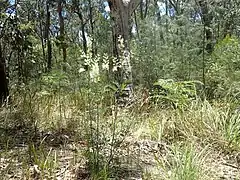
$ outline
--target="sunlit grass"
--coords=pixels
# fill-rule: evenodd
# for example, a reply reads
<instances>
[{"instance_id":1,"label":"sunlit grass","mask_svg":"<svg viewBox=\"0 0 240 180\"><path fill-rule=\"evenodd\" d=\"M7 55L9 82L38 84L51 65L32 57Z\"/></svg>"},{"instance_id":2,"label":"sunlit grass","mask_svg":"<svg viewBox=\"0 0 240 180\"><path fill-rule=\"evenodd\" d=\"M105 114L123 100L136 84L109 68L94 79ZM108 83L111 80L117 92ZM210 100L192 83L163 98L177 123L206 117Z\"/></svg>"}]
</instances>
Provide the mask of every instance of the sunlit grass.
<instances>
[{"instance_id":1,"label":"sunlit grass","mask_svg":"<svg viewBox=\"0 0 240 180\"><path fill-rule=\"evenodd\" d=\"M59 152L66 150L65 156L70 156L70 163L67 168L75 168L74 172L74 176L86 176L95 179L101 178L106 179L113 176L117 172L111 168L121 167L121 161L127 162L119 157L127 159L134 164L143 169L145 179L155 179L153 178L174 180L187 179L214 179L212 173L205 173L209 167L209 172L215 172L211 167L212 153L221 152L238 152L240 148L239 130L240 124L239 114L231 109L231 107L227 102L223 105L210 103L199 99L192 101L188 108L182 109L162 108L155 105L150 105L143 112L139 111L141 103L137 103L129 108L118 109L114 103L105 103L104 93L94 94L90 92L81 92L66 94L62 93L43 94L39 93L33 94L27 94L31 92L23 92L22 96L15 97L12 104L7 108L2 108L0 119L2 135L0 141L2 162L5 159L14 159L14 155L8 152L15 148L24 147L25 151L21 155L17 162L8 163L8 167L0 169L0 174L5 177L18 169L23 176L27 178L35 175L44 178L47 173L49 177L61 176L56 172L61 171L61 165L68 162L61 163ZM168 148L165 148L165 152L160 156L158 151L153 153L149 150L147 157L141 152L132 152L127 145L121 146L130 139L131 143L143 141L144 140L158 143L163 142L167 144ZM149 158L154 162L145 170L140 158ZM139 156L137 160L132 160L131 153L140 153L144 156ZM127 154L124 155L119 152L126 149ZM127 166L132 167L131 163ZM152 147L146 147L148 150Z\"/></svg>"}]
</instances>

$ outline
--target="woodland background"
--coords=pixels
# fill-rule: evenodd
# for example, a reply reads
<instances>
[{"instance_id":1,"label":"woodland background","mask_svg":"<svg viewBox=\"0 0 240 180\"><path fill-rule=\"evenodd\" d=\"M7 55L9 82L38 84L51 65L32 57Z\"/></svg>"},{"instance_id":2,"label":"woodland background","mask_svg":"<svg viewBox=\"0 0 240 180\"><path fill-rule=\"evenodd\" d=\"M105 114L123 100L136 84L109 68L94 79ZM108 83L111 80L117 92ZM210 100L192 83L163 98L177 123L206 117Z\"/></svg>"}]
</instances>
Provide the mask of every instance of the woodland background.
<instances>
[{"instance_id":1,"label":"woodland background","mask_svg":"<svg viewBox=\"0 0 240 180\"><path fill-rule=\"evenodd\" d=\"M105 0L0 0L0 95L1 99L0 118L0 176L6 179L175 179L183 180L204 179L227 179L240 178L240 56L240 2L231 0Z\"/></svg>"}]
</instances>

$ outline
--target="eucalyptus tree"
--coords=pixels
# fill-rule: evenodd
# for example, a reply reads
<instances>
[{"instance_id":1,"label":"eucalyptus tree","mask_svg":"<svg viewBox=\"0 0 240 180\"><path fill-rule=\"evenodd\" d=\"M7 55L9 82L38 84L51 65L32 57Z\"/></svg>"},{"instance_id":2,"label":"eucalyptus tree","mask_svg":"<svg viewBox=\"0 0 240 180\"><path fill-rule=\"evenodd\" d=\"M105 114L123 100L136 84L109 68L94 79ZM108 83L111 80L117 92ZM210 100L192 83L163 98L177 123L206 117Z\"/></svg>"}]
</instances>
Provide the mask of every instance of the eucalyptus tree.
<instances>
[{"instance_id":1,"label":"eucalyptus tree","mask_svg":"<svg viewBox=\"0 0 240 180\"><path fill-rule=\"evenodd\" d=\"M45 29L44 38L47 43L47 69L50 70L51 70L52 66L52 45L50 37L50 32L49 34L51 23L51 16L50 5L50 1L48 0L46 2L46 22Z\"/></svg>"},{"instance_id":2,"label":"eucalyptus tree","mask_svg":"<svg viewBox=\"0 0 240 180\"><path fill-rule=\"evenodd\" d=\"M2 53L2 49L1 44L0 42L0 106L4 100L5 101L7 97L9 94L8 85L6 72L5 61L4 57Z\"/></svg>"},{"instance_id":3,"label":"eucalyptus tree","mask_svg":"<svg viewBox=\"0 0 240 180\"><path fill-rule=\"evenodd\" d=\"M4 51L3 46L5 46L5 41L7 40L6 33L7 35L7 30L8 21L10 17L10 14L8 14L9 16L6 15L6 11L9 7L9 5L8 1L0 0L0 106L4 100L5 101L8 95L9 95L9 91L7 78L6 67L6 54L4 54Z\"/></svg>"},{"instance_id":4,"label":"eucalyptus tree","mask_svg":"<svg viewBox=\"0 0 240 180\"><path fill-rule=\"evenodd\" d=\"M87 49L88 47L87 43L86 30L86 26L88 22L89 18L86 16L84 16L84 12L86 8L86 2L81 4L79 0L73 0L72 3L72 8L71 8L74 14L75 13L76 13L80 21L81 34L82 38L83 48L84 53L87 54Z\"/></svg>"},{"instance_id":5,"label":"eucalyptus tree","mask_svg":"<svg viewBox=\"0 0 240 180\"><path fill-rule=\"evenodd\" d=\"M204 31L207 42L206 45L206 50L209 54L210 53L212 52L214 47L212 46L214 46L213 41L213 32L211 27L213 18L213 14L211 13L210 12L210 3L206 0L199 0L198 3L200 7L202 16L202 22L204 26Z\"/></svg>"},{"instance_id":6,"label":"eucalyptus tree","mask_svg":"<svg viewBox=\"0 0 240 180\"><path fill-rule=\"evenodd\" d=\"M130 57L129 35L129 21L133 12L140 2L140 0L108 0L108 3L110 7L111 13L113 20L114 25L113 23L114 29L113 27L114 54L118 59L120 63L120 66L118 70L118 79L120 83L120 84L124 84L127 86L124 88L125 96L127 97L126 100L130 100L133 95L133 86L132 73Z\"/></svg>"},{"instance_id":7,"label":"eucalyptus tree","mask_svg":"<svg viewBox=\"0 0 240 180\"><path fill-rule=\"evenodd\" d=\"M63 7L66 2L63 0L57 0L57 10L59 19L59 23L60 29L59 28L60 33L59 37L58 37L61 43L61 46L63 58L63 62L66 63L67 63L67 47L66 42L65 38L66 40L65 26L63 14L64 13L63 8ZM66 64L64 64L63 69L64 70L66 70Z\"/></svg>"}]
</instances>

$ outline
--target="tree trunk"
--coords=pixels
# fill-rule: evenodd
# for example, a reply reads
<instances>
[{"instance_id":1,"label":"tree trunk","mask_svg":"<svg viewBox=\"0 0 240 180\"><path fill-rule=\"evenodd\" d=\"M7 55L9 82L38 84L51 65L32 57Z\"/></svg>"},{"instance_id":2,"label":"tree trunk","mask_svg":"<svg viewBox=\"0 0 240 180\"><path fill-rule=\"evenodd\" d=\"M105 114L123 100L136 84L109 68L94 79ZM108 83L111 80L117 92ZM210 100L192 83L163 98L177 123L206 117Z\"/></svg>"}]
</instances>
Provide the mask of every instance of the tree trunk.
<instances>
[{"instance_id":1,"label":"tree trunk","mask_svg":"<svg viewBox=\"0 0 240 180\"><path fill-rule=\"evenodd\" d=\"M67 62L66 57L67 59L67 54L65 40L64 19L62 14L63 10L62 12L63 8L63 0L58 0L58 14L59 18L60 32L60 37L61 45L63 56L63 62L65 63ZM64 64L63 69L65 72L66 68L66 64Z\"/></svg>"},{"instance_id":2,"label":"tree trunk","mask_svg":"<svg viewBox=\"0 0 240 180\"><path fill-rule=\"evenodd\" d=\"M0 105L6 100L9 94L8 85L7 77L6 75L5 60L3 56L2 51L1 44L0 47Z\"/></svg>"},{"instance_id":3,"label":"tree trunk","mask_svg":"<svg viewBox=\"0 0 240 180\"><path fill-rule=\"evenodd\" d=\"M97 53L95 38L94 26L94 22L93 17L94 16L93 9L92 0L88 0L89 6L89 16L90 26L92 37L92 51L91 49L92 53L92 57L96 57L95 56Z\"/></svg>"},{"instance_id":4,"label":"tree trunk","mask_svg":"<svg viewBox=\"0 0 240 180\"><path fill-rule=\"evenodd\" d=\"M49 9L49 0L48 2L47 0L46 5L47 14L46 19L45 35L45 39L47 43L47 69L48 71L51 70L52 66L52 46L51 41L49 37L50 20L51 15Z\"/></svg>"},{"instance_id":5,"label":"tree trunk","mask_svg":"<svg viewBox=\"0 0 240 180\"><path fill-rule=\"evenodd\" d=\"M129 21L132 13L137 6L140 2L140 0L108 0L113 19L114 27L113 31L114 49L114 55L118 58L119 64L120 65L118 69L118 80L120 85L124 84L125 88L119 90L121 91L120 95L117 99L122 101L123 99L123 103L125 103L129 101L133 96L133 87L132 74L130 57L129 36Z\"/></svg>"},{"instance_id":6,"label":"tree trunk","mask_svg":"<svg viewBox=\"0 0 240 180\"><path fill-rule=\"evenodd\" d=\"M211 28L211 24L213 17L209 12L208 3L206 0L199 0L198 2L201 9L202 15L202 21L205 28L205 34L207 42L206 41L206 46L205 48L208 53L211 53L212 52L214 47L213 42L213 33Z\"/></svg>"},{"instance_id":7,"label":"tree trunk","mask_svg":"<svg viewBox=\"0 0 240 180\"><path fill-rule=\"evenodd\" d=\"M86 21L85 23L84 18L80 8L79 9L80 4L79 6L79 0L75 0L74 2L73 0L73 7L74 11L78 16L80 20L81 26L81 34L82 36L83 50L86 55L88 50L87 45L87 40L85 32Z\"/></svg>"},{"instance_id":8,"label":"tree trunk","mask_svg":"<svg viewBox=\"0 0 240 180\"><path fill-rule=\"evenodd\" d=\"M82 14L80 13L78 13L81 23L81 29L83 44L83 50L86 55L87 53L87 49L88 51L87 46L87 41L85 33L85 24L83 20Z\"/></svg>"},{"instance_id":9,"label":"tree trunk","mask_svg":"<svg viewBox=\"0 0 240 180\"><path fill-rule=\"evenodd\" d=\"M142 20L144 19L144 15L143 10L144 12L143 8L144 4L143 6L143 0L141 0L140 5L140 16Z\"/></svg>"}]
</instances>

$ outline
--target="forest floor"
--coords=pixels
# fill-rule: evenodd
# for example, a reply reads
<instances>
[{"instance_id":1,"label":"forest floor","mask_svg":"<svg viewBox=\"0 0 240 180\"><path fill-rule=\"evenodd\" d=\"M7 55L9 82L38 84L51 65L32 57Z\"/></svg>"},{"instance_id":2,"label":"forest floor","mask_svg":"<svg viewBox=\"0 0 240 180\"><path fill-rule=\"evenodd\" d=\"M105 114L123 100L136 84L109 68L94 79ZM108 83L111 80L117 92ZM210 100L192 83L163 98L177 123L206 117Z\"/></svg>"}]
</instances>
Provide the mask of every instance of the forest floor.
<instances>
[{"instance_id":1,"label":"forest floor","mask_svg":"<svg viewBox=\"0 0 240 180\"><path fill-rule=\"evenodd\" d=\"M86 169L83 154L81 160L79 152L76 152L76 149L82 149L86 148L83 143L79 142L79 144L67 144L63 147L55 148L50 148L48 152L55 155L56 160L52 160L53 165L47 164L49 160L46 158L44 162L46 167L42 168L41 165L31 164L25 164L28 158L28 147L16 147L6 152L1 152L0 165L0 171L2 179L56 179L60 180L83 179L90 179L88 170ZM127 149L121 149L127 153L128 158L131 157L125 168L123 163L122 167L115 167L119 171L117 177L108 179L151 179L172 179L170 170L166 172L165 168L158 164L158 161L165 160L171 156L175 159L173 152L171 152L171 144L148 140L139 140L131 138L132 139L125 142ZM239 179L240 175L240 171L237 159L237 153L229 154L217 150L212 147L207 147L207 154L204 154L204 159L199 166L206 173L198 179L227 179L225 180ZM187 177L191 180L191 172ZM200 151L204 147L199 147ZM195 153L199 154L202 152L197 152ZM184 179L184 174L181 175ZM155 157L159 158L157 161Z\"/></svg>"},{"instance_id":2,"label":"forest floor","mask_svg":"<svg viewBox=\"0 0 240 180\"><path fill-rule=\"evenodd\" d=\"M82 179L153 179L191 180L220 179L240 179L240 146L239 142L240 118L239 112L230 111L228 104L211 104L207 102L195 102L188 109L181 111L172 109L152 108L144 109L138 106L133 109L121 110L108 114L97 113L91 121L94 112L80 111L81 107L66 105L60 109L59 98L57 103L52 100L50 105L45 106L43 102L5 108L1 108L0 117L0 173L1 179L55 179L59 180Z\"/></svg>"}]
</instances>

